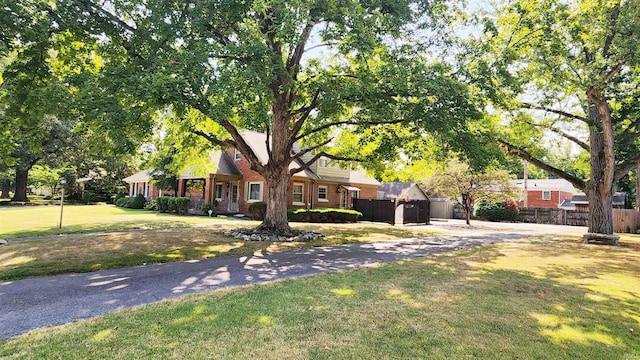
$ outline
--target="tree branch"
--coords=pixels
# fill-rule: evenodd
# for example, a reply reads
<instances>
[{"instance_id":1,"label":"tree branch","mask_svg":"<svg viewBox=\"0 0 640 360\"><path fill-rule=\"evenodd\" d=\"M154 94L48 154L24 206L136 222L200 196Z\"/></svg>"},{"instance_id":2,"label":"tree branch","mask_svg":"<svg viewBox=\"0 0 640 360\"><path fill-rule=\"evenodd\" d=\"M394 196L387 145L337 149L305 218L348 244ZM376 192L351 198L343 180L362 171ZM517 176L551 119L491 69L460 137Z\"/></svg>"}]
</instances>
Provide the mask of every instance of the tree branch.
<instances>
[{"instance_id":1,"label":"tree branch","mask_svg":"<svg viewBox=\"0 0 640 360\"><path fill-rule=\"evenodd\" d=\"M640 153L634 157L629 158L624 161L616 167L615 172L614 181L619 181L631 171L637 167L640 163Z\"/></svg>"},{"instance_id":2,"label":"tree branch","mask_svg":"<svg viewBox=\"0 0 640 360\"><path fill-rule=\"evenodd\" d=\"M525 102L521 104L522 108L545 111L546 112L552 113L573 119L588 123L588 119L585 117L577 115L561 110L554 109Z\"/></svg>"},{"instance_id":3,"label":"tree branch","mask_svg":"<svg viewBox=\"0 0 640 360\"><path fill-rule=\"evenodd\" d=\"M531 122L527 122L530 126L545 128L569 140L573 142L588 152L590 149L589 145L576 137L565 132L557 128L552 126L546 127L545 125L537 124Z\"/></svg>"},{"instance_id":4,"label":"tree branch","mask_svg":"<svg viewBox=\"0 0 640 360\"><path fill-rule=\"evenodd\" d=\"M546 163L541 160L536 158L532 155L524 148L516 146L504 140L498 139L498 142L504 146L509 154L528 161L539 168L549 173L560 177L572 183L576 188L585 189L586 185L585 181L562 170Z\"/></svg>"},{"instance_id":5,"label":"tree branch","mask_svg":"<svg viewBox=\"0 0 640 360\"><path fill-rule=\"evenodd\" d=\"M191 132L196 135L198 135L204 138L210 142L215 145L218 145L226 148L235 147L236 147L236 143L233 140L229 139L219 139L219 138L215 136L200 130L192 130Z\"/></svg>"},{"instance_id":6,"label":"tree branch","mask_svg":"<svg viewBox=\"0 0 640 360\"><path fill-rule=\"evenodd\" d=\"M345 121L332 122L310 130L295 138L295 142L307 136L327 129L331 127L342 125L368 125L372 126L377 125L383 125L396 124L401 123L407 121L403 119L401 120L382 121L378 121L356 122L351 120Z\"/></svg>"},{"instance_id":7,"label":"tree branch","mask_svg":"<svg viewBox=\"0 0 640 360\"><path fill-rule=\"evenodd\" d=\"M302 171L309 169L310 166L322 157L326 157L330 159L341 161L351 161L360 162L365 161L361 159L342 157L338 156L325 153L326 152L321 152L317 154L311 159L307 162L302 164L300 168L290 170L290 175L293 175Z\"/></svg>"},{"instance_id":8,"label":"tree branch","mask_svg":"<svg viewBox=\"0 0 640 360\"><path fill-rule=\"evenodd\" d=\"M302 56L304 52L304 48L310 36L312 30L316 23L315 19L310 19L301 34L300 39L287 62L286 65L287 72L295 79L298 72L299 67Z\"/></svg>"},{"instance_id":9,"label":"tree branch","mask_svg":"<svg viewBox=\"0 0 640 360\"><path fill-rule=\"evenodd\" d=\"M331 138L329 139L309 148L305 149L302 150L293 156L292 159L294 161L301 159L301 157L308 153L318 149L321 147L326 145L334 139Z\"/></svg>"},{"instance_id":10,"label":"tree branch","mask_svg":"<svg viewBox=\"0 0 640 360\"><path fill-rule=\"evenodd\" d=\"M295 122L291 132L289 141L292 143L299 139L295 137L299 132L313 110L317 107L319 95L321 91L319 88L314 95L309 105L300 109L292 111L292 114L302 113L302 116Z\"/></svg>"}]
</instances>

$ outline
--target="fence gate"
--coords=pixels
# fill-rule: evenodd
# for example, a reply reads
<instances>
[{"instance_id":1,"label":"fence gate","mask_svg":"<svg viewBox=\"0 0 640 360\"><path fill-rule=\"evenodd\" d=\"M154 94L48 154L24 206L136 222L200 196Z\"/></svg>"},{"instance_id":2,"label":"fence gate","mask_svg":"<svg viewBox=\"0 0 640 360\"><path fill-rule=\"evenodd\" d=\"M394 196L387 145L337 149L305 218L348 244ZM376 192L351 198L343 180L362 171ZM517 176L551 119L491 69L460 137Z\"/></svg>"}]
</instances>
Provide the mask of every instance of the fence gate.
<instances>
[{"instance_id":1,"label":"fence gate","mask_svg":"<svg viewBox=\"0 0 640 360\"><path fill-rule=\"evenodd\" d=\"M430 224L430 204L429 200L413 200L411 201L402 202L398 205L404 207L403 212L403 224L411 223Z\"/></svg>"},{"instance_id":2,"label":"fence gate","mask_svg":"<svg viewBox=\"0 0 640 360\"><path fill-rule=\"evenodd\" d=\"M360 219L365 221L384 222L391 224L395 224L395 200L361 199L355 198L353 201L353 209L362 213L362 217Z\"/></svg>"},{"instance_id":3,"label":"fence gate","mask_svg":"<svg viewBox=\"0 0 640 360\"><path fill-rule=\"evenodd\" d=\"M372 199L359 199L355 198L353 202L353 209L362 213L361 221L385 222L390 224L403 223L420 223L429 224L429 200L417 200L397 203L392 199L386 199L382 200Z\"/></svg>"}]
</instances>

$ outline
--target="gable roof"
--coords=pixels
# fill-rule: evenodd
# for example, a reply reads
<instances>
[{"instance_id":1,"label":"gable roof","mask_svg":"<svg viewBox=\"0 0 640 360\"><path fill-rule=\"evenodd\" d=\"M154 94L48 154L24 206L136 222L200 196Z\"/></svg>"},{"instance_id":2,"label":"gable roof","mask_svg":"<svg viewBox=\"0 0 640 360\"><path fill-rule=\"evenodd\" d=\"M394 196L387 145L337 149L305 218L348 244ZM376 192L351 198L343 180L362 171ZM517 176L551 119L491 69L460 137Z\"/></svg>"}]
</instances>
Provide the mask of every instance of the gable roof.
<instances>
[{"instance_id":1,"label":"gable roof","mask_svg":"<svg viewBox=\"0 0 640 360\"><path fill-rule=\"evenodd\" d=\"M383 183L378 189L379 192L383 192L385 198L398 198L409 192L412 188L416 188L428 198L428 195L414 182L390 182L388 183Z\"/></svg>"},{"instance_id":2,"label":"gable roof","mask_svg":"<svg viewBox=\"0 0 640 360\"><path fill-rule=\"evenodd\" d=\"M584 205L589 204L588 198L585 193L577 193L572 196L571 203L574 205ZM617 192L613 194L612 205L615 206L624 206L626 197L626 194L622 192Z\"/></svg>"},{"instance_id":3,"label":"gable roof","mask_svg":"<svg viewBox=\"0 0 640 360\"><path fill-rule=\"evenodd\" d=\"M568 181L564 179L527 179L527 191L560 191L569 192L573 193L575 190L574 186ZM524 190L524 179L514 180L514 185L518 188Z\"/></svg>"},{"instance_id":4,"label":"gable roof","mask_svg":"<svg viewBox=\"0 0 640 360\"><path fill-rule=\"evenodd\" d=\"M155 170L154 168L150 168L141 171L123 179L123 181L124 181L128 183L145 182L149 182L152 176L152 174Z\"/></svg>"}]
</instances>

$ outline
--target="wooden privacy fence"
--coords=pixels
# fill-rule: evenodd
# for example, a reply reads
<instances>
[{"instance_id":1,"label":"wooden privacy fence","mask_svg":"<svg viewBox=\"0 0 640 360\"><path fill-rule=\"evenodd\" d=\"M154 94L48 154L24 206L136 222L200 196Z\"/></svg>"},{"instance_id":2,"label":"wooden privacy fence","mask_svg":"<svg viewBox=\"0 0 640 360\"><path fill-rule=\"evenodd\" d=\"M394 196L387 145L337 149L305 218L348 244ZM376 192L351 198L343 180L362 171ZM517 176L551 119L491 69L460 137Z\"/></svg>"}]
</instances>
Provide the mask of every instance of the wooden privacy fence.
<instances>
[{"instance_id":1,"label":"wooden privacy fence","mask_svg":"<svg viewBox=\"0 0 640 360\"><path fill-rule=\"evenodd\" d=\"M614 232L625 233L636 233L639 228L640 230L640 211L632 209L613 209L613 222Z\"/></svg>"},{"instance_id":2,"label":"wooden privacy fence","mask_svg":"<svg viewBox=\"0 0 640 360\"><path fill-rule=\"evenodd\" d=\"M429 200L422 200L402 201L398 202L394 199L387 199L383 200L375 199L359 199L355 198L353 202L353 209L362 213L360 220L379 222L386 222L393 225L394 224L418 223L429 224L430 222Z\"/></svg>"},{"instance_id":3,"label":"wooden privacy fence","mask_svg":"<svg viewBox=\"0 0 640 360\"><path fill-rule=\"evenodd\" d=\"M518 220L524 222L577 226L588 226L588 210L571 210L543 208L521 208ZM613 209L613 222L614 232L621 233L636 233L640 227L640 211L632 209Z\"/></svg>"}]
</instances>

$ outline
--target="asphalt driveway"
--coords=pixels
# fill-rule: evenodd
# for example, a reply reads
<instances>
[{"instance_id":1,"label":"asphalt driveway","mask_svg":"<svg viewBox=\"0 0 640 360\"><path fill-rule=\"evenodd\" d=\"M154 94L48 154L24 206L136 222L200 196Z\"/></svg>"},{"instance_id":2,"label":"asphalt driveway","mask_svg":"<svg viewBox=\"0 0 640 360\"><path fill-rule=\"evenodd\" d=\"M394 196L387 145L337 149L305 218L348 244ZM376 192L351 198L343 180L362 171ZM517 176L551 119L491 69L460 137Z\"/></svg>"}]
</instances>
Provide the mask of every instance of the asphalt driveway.
<instances>
[{"instance_id":1,"label":"asphalt driveway","mask_svg":"<svg viewBox=\"0 0 640 360\"><path fill-rule=\"evenodd\" d=\"M560 227L543 228L533 227L494 225L478 225L474 228L465 228L454 222L435 224L430 228L457 232L449 235L327 247L254 256L230 257L152 265L88 273L29 279L0 283L0 338L9 338L49 325L58 325L107 313L115 310L195 293L311 275L321 273L352 269L373 264L423 256L501 241L521 238L534 234L571 231L579 232L580 228L564 229Z\"/></svg>"}]
</instances>

